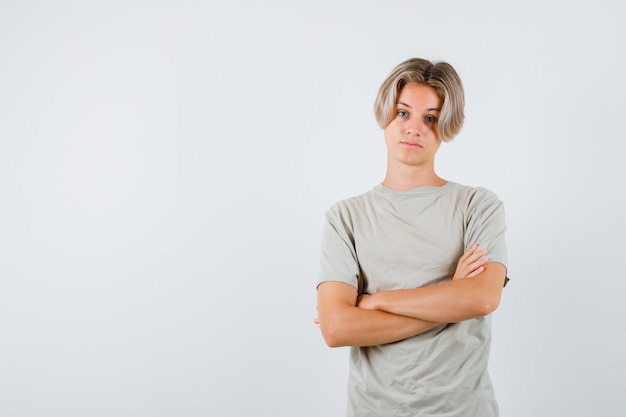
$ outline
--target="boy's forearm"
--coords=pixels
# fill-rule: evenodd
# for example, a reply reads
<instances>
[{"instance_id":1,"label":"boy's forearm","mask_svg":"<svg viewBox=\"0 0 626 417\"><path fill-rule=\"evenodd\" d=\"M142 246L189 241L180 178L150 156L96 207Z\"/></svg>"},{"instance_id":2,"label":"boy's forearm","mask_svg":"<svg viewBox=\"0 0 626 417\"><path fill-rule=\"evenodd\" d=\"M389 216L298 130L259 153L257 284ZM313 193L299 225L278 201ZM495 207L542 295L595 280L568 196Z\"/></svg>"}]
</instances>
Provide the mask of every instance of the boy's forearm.
<instances>
[{"instance_id":1,"label":"boy's forearm","mask_svg":"<svg viewBox=\"0 0 626 417\"><path fill-rule=\"evenodd\" d=\"M499 304L505 273L504 265L497 263L492 263L485 266L485 271L475 278L461 279L447 282L438 285L413 289L386 291L375 294L360 302L358 306L439 323L449 323L458 322L481 316L485 316L495 310Z\"/></svg>"},{"instance_id":2,"label":"boy's forearm","mask_svg":"<svg viewBox=\"0 0 626 417\"><path fill-rule=\"evenodd\" d=\"M349 346L374 346L399 341L426 332L440 324L383 311L368 310L357 307L347 306L326 315L320 313L320 328L327 344L332 347Z\"/></svg>"}]
</instances>

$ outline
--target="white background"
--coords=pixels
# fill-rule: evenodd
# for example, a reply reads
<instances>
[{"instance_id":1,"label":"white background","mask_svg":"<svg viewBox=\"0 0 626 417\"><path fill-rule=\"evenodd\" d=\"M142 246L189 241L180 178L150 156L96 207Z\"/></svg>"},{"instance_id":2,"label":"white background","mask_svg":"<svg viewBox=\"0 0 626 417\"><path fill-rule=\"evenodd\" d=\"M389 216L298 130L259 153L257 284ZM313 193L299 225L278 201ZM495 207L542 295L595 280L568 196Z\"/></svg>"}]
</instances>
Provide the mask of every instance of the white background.
<instances>
[{"instance_id":1,"label":"white background","mask_svg":"<svg viewBox=\"0 0 626 417\"><path fill-rule=\"evenodd\" d=\"M371 108L378 86L397 63L414 56L451 62L460 73L466 88L466 125L459 136L440 150L437 168L444 179L491 188L506 203L511 282L495 315L491 370L503 417L626 416L625 303L624 112L626 93L625 33L621 1L308 1L111 1L4 1L0 3L0 414L4 416L285 416L312 417L344 415L347 349L327 349L314 325L318 251L323 213L334 201L369 190L384 176L385 148Z\"/></svg>"}]
</instances>

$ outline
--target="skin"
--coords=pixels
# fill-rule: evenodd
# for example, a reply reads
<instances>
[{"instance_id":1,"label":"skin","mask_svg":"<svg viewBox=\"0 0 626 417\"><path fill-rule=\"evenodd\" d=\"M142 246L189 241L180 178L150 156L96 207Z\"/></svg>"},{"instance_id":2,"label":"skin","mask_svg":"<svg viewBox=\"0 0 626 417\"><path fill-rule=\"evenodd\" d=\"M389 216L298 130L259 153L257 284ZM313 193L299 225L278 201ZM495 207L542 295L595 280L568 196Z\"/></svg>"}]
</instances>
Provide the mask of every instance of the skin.
<instances>
[{"instance_id":1,"label":"skin","mask_svg":"<svg viewBox=\"0 0 626 417\"><path fill-rule=\"evenodd\" d=\"M399 341L427 331L443 323L452 323L488 315L498 307L506 272L505 267L499 263L489 262L486 250L478 250L478 244L474 244L458 261L453 280L438 285L405 290L384 291L375 294L358 296L356 288L344 283L331 281L320 284L318 288L318 317L315 321L319 326L326 343L331 347L348 346L370 346ZM436 174L434 166L435 156L441 144L441 140L437 131L437 120L441 107L441 100L431 87L414 83L405 85L398 96L396 117L384 128L384 136L387 149L387 168L383 185L397 191L403 191L422 186L441 186L448 182Z\"/></svg>"},{"instance_id":2,"label":"skin","mask_svg":"<svg viewBox=\"0 0 626 417\"><path fill-rule=\"evenodd\" d=\"M433 88L421 84L409 83L403 88L398 96L396 107L396 117L384 128L384 136L387 149L387 169L383 185L397 191L404 191L421 186L442 186L447 182L437 175L434 168L435 156L440 147L441 143L437 130L437 122L442 104L440 99Z\"/></svg>"}]
</instances>

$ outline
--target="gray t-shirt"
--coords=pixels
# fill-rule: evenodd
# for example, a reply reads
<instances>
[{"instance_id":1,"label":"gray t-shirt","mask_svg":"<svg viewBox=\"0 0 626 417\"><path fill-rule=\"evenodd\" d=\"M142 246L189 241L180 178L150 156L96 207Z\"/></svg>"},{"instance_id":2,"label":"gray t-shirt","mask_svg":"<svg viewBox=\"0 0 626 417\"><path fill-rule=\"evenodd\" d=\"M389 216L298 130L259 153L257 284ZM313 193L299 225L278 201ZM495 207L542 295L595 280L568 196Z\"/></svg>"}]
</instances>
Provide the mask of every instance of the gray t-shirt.
<instances>
[{"instance_id":1,"label":"gray t-shirt","mask_svg":"<svg viewBox=\"0 0 626 417\"><path fill-rule=\"evenodd\" d=\"M398 193L380 184L362 195L338 202L328 210L322 238L319 282L330 281L344 282L357 288L359 292L372 294L383 290L406 289L434 285L452 279L459 258L474 242L489 250L489 260L506 265L505 220L503 205L496 195L487 189L470 187L450 182L440 187L425 186ZM425 333L398 342L370 347L351 347L348 389L348 416L498 417L498 409L487 369L491 337L490 320L489 316L451 324L441 325Z\"/></svg>"}]
</instances>

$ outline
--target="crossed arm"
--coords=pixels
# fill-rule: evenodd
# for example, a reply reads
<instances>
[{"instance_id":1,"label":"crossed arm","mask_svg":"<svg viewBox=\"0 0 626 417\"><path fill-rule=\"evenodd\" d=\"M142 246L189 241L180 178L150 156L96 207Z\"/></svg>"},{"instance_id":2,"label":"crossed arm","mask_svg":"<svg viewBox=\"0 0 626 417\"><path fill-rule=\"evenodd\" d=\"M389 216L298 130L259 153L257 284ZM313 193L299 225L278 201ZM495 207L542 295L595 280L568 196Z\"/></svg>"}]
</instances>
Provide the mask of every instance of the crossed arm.
<instances>
[{"instance_id":1,"label":"crossed arm","mask_svg":"<svg viewBox=\"0 0 626 417\"><path fill-rule=\"evenodd\" d=\"M356 288L344 283L329 281L321 284L318 288L318 301L319 325L326 343L331 347L348 346L368 346L384 344L405 339L427 331L443 323L453 323L489 314L496 309L499 304L506 271L504 265L497 263L489 263L486 257L486 250L477 251L477 245L473 245L459 260L453 280L438 285L405 290L384 291L371 295L358 296Z\"/></svg>"}]
</instances>

